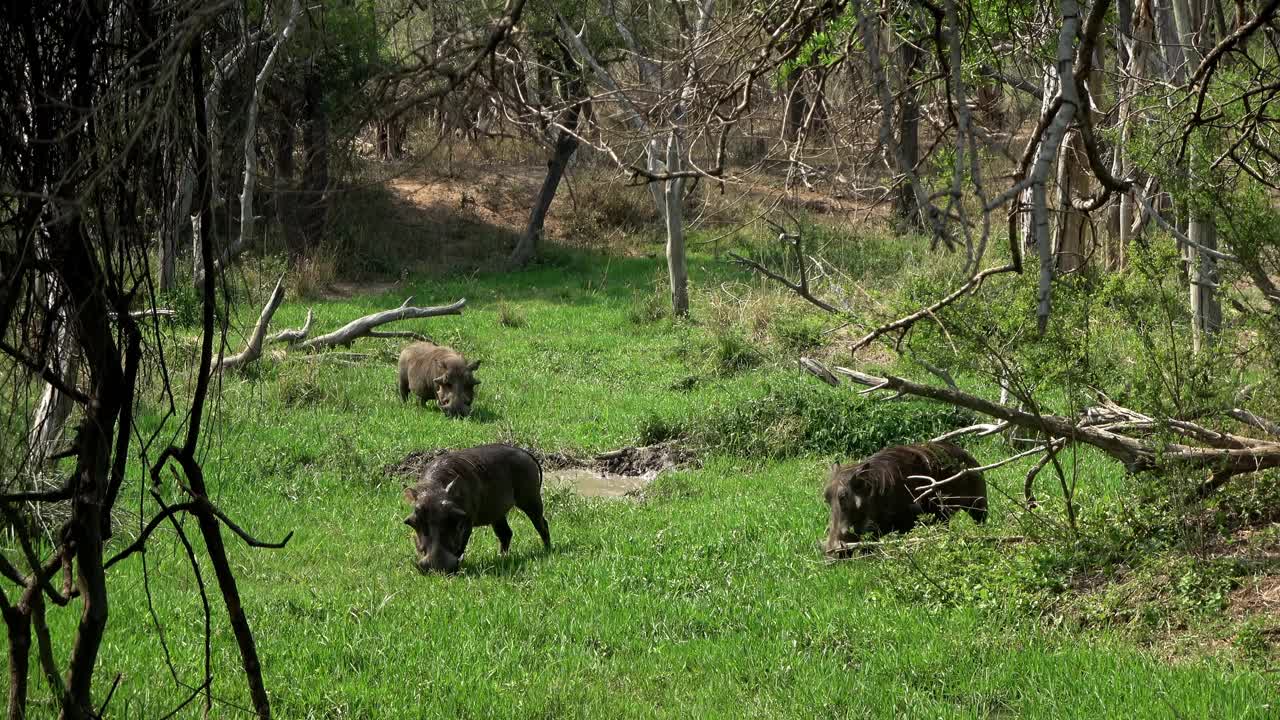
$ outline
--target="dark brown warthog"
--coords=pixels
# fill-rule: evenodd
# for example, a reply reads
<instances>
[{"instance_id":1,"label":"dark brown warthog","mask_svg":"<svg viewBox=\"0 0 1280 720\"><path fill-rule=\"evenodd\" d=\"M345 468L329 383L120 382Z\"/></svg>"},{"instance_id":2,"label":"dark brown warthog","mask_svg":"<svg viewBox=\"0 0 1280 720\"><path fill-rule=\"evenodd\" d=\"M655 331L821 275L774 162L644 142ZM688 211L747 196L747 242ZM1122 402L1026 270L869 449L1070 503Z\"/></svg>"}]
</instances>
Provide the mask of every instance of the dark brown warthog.
<instances>
[{"instance_id":1,"label":"dark brown warthog","mask_svg":"<svg viewBox=\"0 0 1280 720\"><path fill-rule=\"evenodd\" d=\"M886 448L857 464L832 467L825 490L825 499L831 510L825 547L827 554L838 554L847 543L868 535L912 530L919 515L933 514L945 519L960 510L965 510L979 523L985 522L987 511L986 483L980 472L967 473L939 487L927 489L932 479L940 481L980 464L968 453L953 443L939 442Z\"/></svg>"},{"instance_id":2,"label":"dark brown warthog","mask_svg":"<svg viewBox=\"0 0 1280 720\"><path fill-rule=\"evenodd\" d=\"M463 417L470 414L476 386L482 382L474 377L479 361L468 364L461 354L451 348L426 342L415 342L404 348L399 356L398 367L399 391L402 401L408 399L410 393L417 396L422 404L434 399L445 415Z\"/></svg>"},{"instance_id":3,"label":"dark brown warthog","mask_svg":"<svg viewBox=\"0 0 1280 720\"><path fill-rule=\"evenodd\" d=\"M492 526L503 554L507 553L513 532L507 521L507 514L514 505L529 517L547 549L552 545L541 499L542 471L540 463L528 451L507 445L491 444L447 453L432 461L424 470L418 482L404 491L405 500L414 508L403 522L414 528L418 569L424 573L433 570L452 573L459 567L473 528L479 526Z\"/></svg>"}]
</instances>

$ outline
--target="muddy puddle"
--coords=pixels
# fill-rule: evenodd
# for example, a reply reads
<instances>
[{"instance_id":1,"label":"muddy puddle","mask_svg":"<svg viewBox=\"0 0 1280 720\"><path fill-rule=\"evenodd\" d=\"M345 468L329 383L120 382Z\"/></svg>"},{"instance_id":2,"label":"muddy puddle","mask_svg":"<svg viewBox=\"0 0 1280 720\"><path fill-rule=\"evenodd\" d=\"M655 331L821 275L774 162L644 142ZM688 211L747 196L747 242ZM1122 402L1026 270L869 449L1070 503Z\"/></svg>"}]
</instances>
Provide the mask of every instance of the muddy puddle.
<instances>
[{"instance_id":1,"label":"muddy puddle","mask_svg":"<svg viewBox=\"0 0 1280 720\"><path fill-rule=\"evenodd\" d=\"M613 498L636 496L657 476L657 472L636 476L630 476L598 471L592 468L564 468L544 470L544 485L549 488L566 487L583 496Z\"/></svg>"},{"instance_id":2,"label":"muddy puddle","mask_svg":"<svg viewBox=\"0 0 1280 720\"><path fill-rule=\"evenodd\" d=\"M640 447L629 447L601 454L591 458L580 458L562 453L543 453L536 450L531 451L543 466L545 486L553 488L566 486L582 496L610 498L639 497L647 485L662 472L695 463L689 451L670 445L655 445ZM445 453L445 448L413 451L400 461L386 466L383 471L390 474L416 478L435 459Z\"/></svg>"}]
</instances>

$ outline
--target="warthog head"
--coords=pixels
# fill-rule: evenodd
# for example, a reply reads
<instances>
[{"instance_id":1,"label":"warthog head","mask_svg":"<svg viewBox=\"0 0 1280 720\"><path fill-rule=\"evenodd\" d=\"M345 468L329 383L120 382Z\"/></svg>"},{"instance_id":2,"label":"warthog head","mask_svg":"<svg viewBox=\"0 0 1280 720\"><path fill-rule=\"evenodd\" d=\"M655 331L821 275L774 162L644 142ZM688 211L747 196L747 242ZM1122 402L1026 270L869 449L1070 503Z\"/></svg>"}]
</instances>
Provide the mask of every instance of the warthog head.
<instances>
[{"instance_id":1,"label":"warthog head","mask_svg":"<svg viewBox=\"0 0 1280 720\"><path fill-rule=\"evenodd\" d=\"M480 362L476 361L464 366L449 366L445 373L433 379L438 406L446 415L456 417L465 417L470 414L476 387L482 382L474 377L474 372L479 366Z\"/></svg>"},{"instance_id":2,"label":"warthog head","mask_svg":"<svg viewBox=\"0 0 1280 720\"><path fill-rule=\"evenodd\" d=\"M437 487L406 487L403 498L414 508L403 522L415 530L416 564L421 573L433 571L448 573L456 572L460 564L472 531L472 523L466 512L447 496L452 482L441 490Z\"/></svg>"},{"instance_id":3,"label":"warthog head","mask_svg":"<svg viewBox=\"0 0 1280 720\"><path fill-rule=\"evenodd\" d=\"M871 505L875 502L872 486L854 469L833 465L824 494L830 513L824 550L829 554L839 553L845 544L857 540L860 535L875 532L875 523Z\"/></svg>"}]
</instances>

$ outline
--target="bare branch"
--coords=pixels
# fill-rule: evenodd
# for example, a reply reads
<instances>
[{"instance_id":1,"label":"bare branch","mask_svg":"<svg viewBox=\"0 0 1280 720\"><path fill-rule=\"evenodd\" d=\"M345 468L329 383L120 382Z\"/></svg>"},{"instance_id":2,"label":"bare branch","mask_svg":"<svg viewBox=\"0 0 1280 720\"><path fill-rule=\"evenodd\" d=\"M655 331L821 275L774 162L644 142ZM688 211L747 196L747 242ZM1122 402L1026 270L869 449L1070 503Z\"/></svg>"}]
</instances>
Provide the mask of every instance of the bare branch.
<instances>
[{"instance_id":1,"label":"bare branch","mask_svg":"<svg viewBox=\"0 0 1280 720\"><path fill-rule=\"evenodd\" d=\"M285 293L283 284L284 274L281 274L252 332L244 350L238 354L228 357L222 357L214 364L213 371L219 371L238 368L256 360L261 356L265 335L270 321L276 310L284 299Z\"/></svg>"},{"instance_id":2,"label":"bare branch","mask_svg":"<svg viewBox=\"0 0 1280 720\"><path fill-rule=\"evenodd\" d=\"M301 349L310 350L339 346L349 346L357 339L368 336L377 327L387 323L408 319L417 319L447 315L456 315L461 313L466 303L466 299L461 299L449 305L432 307L410 307L411 296L398 308L375 313L352 321L338 330L312 339L301 344Z\"/></svg>"},{"instance_id":3,"label":"bare branch","mask_svg":"<svg viewBox=\"0 0 1280 720\"><path fill-rule=\"evenodd\" d=\"M305 339L310 332L313 322L314 316L312 308L308 308L308 310L304 324L301 328L286 330L281 331L267 337L265 341L268 345L281 342L292 345Z\"/></svg>"}]
</instances>

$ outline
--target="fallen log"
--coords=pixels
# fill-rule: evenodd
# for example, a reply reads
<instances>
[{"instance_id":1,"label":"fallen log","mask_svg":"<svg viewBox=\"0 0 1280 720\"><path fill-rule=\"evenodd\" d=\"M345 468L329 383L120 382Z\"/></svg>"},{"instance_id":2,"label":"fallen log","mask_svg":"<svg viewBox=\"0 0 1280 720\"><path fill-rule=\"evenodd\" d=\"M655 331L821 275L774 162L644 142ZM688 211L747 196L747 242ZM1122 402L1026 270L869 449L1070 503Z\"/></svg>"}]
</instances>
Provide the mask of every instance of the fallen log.
<instances>
[{"instance_id":1,"label":"fallen log","mask_svg":"<svg viewBox=\"0 0 1280 720\"><path fill-rule=\"evenodd\" d=\"M1093 407L1078 419L1049 414L1029 412L951 388L926 385L894 376L881 377L842 367L828 370L818 362L805 358L800 365L827 383L827 376L844 376L854 383L868 387L859 394L869 394L880 390L930 399L975 411L1012 425L1070 443L1077 442L1096 447L1122 463L1131 472L1158 470L1204 471L1211 476L1195 491L1194 497L1204 497L1221 488L1232 476L1280 467L1280 442L1263 441L1220 433L1177 418L1153 418L1121 407L1102 397L1105 414ZM1167 442L1146 434L1157 427L1180 436L1185 442ZM1121 430L1143 431L1141 438L1122 434ZM1198 442L1209 447L1193 445L1189 442ZM1259 417L1262 423L1274 422ZM1099 424L1113 418L1116 422Z\"/></svg>"},{"instance_id":2,"label":"fallen log","mask_svg":"<svg viewBox=\"0 0 1280 720\"><path fill-rule=\"evenodd\" d=\"M238 354L228 357L220 357L215 363L213 367L214 372L238 368L257 359L261 356L266 331L272 317L284 298L285 292L283 282L285 275L281 274L266 304L263 309L244 350Z\"/></svg>"},{"instance_id":3,"label":"fallen log","mask_svg":"<svg viewBox=\"0 0 1280 720\"><path fill-rule=\"evenodd\" d=\"M398 308L379 312L354 320L336 331L302 342L299 347L305 350L312 350L340 346L349 346L356 340L363 337L371 337L376 328L387 323L403 320L461 314L466 302L465 297L449 305L432 307L416 307L408 305L414 298L410 297Z\"/></svg>"}]
</instances>

